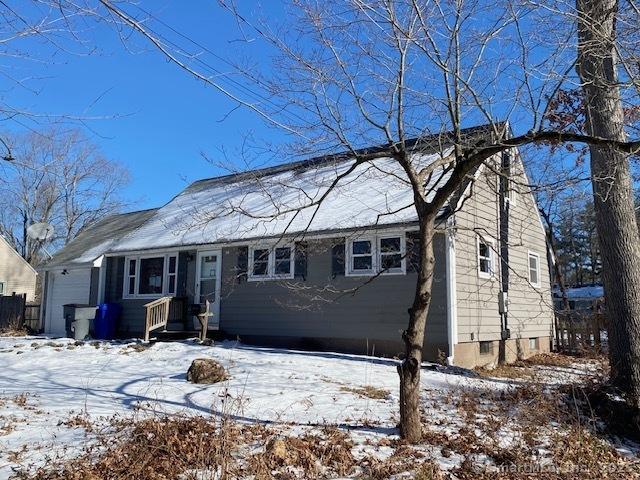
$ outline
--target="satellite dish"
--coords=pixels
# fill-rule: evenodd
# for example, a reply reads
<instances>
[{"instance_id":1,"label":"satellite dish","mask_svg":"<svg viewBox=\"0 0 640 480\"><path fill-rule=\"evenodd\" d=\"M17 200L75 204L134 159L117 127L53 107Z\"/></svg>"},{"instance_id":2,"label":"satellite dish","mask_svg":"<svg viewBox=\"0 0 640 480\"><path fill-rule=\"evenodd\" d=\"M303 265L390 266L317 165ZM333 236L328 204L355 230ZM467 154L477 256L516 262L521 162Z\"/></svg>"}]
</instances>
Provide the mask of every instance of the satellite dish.
<instances>
[{"instance_id":1,"label":"satellite dish","mask_svg":"<svg viewBox=\"0 0 640 480\"><path fill-rule=\"evenodd\" d=\"M42 222L43 223L35 223L31 225L27 228L27 234L31 239L43 242L50 240L53 236L54 232L54 227L50 224Z\"/></svg>"}]
</instances>

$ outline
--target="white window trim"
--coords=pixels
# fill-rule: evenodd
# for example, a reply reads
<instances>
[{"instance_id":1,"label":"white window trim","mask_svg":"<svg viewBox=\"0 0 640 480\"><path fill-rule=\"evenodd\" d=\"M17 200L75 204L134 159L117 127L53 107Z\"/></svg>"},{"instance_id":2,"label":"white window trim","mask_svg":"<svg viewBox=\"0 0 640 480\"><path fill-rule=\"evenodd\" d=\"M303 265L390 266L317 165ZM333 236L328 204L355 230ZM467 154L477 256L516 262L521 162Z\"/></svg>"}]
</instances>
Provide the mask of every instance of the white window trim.
<instances>
[{"instance_id":1,"label":"white window trim","mask_svg":"<svg viewBox=\"0 0 640 480\"><path fill-rule=\"evenodd\" d=\"M391 232L374 236L366 236L349 239L345 244L346 252L345 276L355 277L362 276L387 275L406 275L406 232ZM391 238L400 238L401 247L400 253L402 257L400 269L382 271L381 266L381 240ZM352 270L354 256L352 247L353 243L360 241L371 241L372 270ZM357 256L369 256L367 255L354 255Z\"/></svg>"},{"instance_id":2,"label":"white window trim","mask_svg":"<svg viewBox=\"0 0 640 480\"><path fill-rule=\"evenodd\" d=\"M377 272L377 248L378 242L376 236L367 236L365 237L361 237L350 239L346 243L347 253L346 257L347 261L345 267L345 276L351 276L355 277L360 276L374 276ZM353 264L353 259L359 257L367 257L371 255L371 269L367 270L355 270L352 268ZM366 241L370 242L371 248L370 254L361 254L353 255L353 244L356 242L361 242Z\"/></svg>"},{"instance_id":3,"label":"white window trim","mask_svg":"<svg viewBox=\"0 0 640 480\"><path fill-rule=\"evenodd\" d=\"M406 275L406 234L404 231L402 234L382 235L377 236L377 245L376 245L378 249L376 257L377 262L375 263L379 266L381 275ZM400 269L394 269L382 271L382 259L381 242L383 239L396 238L400 237L400 245L401 265Z\"/></svg>"},{"instance_id":4,"label":"white window trim","mask_svg":"<svg viewBox=\"0 0 640 480\"><path fill-rule=\"evenodd\" d=\"M257 244L249 247L248 257L248 281L266 281L288 279L293 279L295 275L295 244ZM275 274L275 250L278 248L290 248L290 263L291 267L289 274ZM254 250L269 250L267 269L267 275L254 275Z\"/></svg>"},{"instance_id":5,"label":"white window trim","mask_svg":"<svg viewBox=\"0 0 640 480\"><path fill-rule=\"evenodd\" d=\"M157 254L133 255L125 257L123 288L122 299L133 299L137 298L144 299L153 299L165 296L177 294L178 284L179 258L178 252L171 252L173 253ZM141 260L151 258L160 258L164 258L163 269L163 289L162 293L144 294L139 294L140 268ZM170 257L175 257L176 261L175 274L176 278L175 287L175 292L169 294L169 275L168 270ZM129 273L129 264L130 260L136 260L134 283L134 294L129 294L129 280L131 276Z\"/></svg>"},{"instance_id":6,"label":"white window trim","mask_svg":"<svg viewBox=\"0 0 640 480\"><path fill-rule=\"evenodd\" d=\"M5 286L5 282L4 281L0 281L0 295L4 295Z\"/></svg>"},{"instance_id":7,"label":"white window trim","mask_svg":"<svg viewBox=\"0 0 640 480\"><path fill-rule=\"evenodd\" d=\"M507 198L506 198L511 207L516 207L518 202L517 200L518 194L519 196L519 191L513 187L513 182L511 179L509 182L509 186L507 194Z\"/></svg>"},{"instance_id":8,"label":"white window trim","mask_svg":"<svg viewBox=\"0 0 640 480\"><path fill-rule=\"evenodd\" d=\"M539 288L541 285L541 270L540 255L537 253L532 251L528 251L527 258L527 277L531 285ZM535 256L536 260L537 282L532 282L531 277L531 273L530 258Z\"/></svg>"},{"instance_id":9,"label":"white window trim","mask_svg":"<svg viewBox=\"0 0 640 480\"><path fill-rule=\"evenodd\" d=\"M476 236L476 251L477 271L480 278L490 279L495 278L496 274L496 269L495 242L492 238L488 237L481 237L478 233ZM481 270L480 253L480 245L481 241L485 243L489 246L489 250L490 272L484 272Z\"/></svg>"}]
</instances>

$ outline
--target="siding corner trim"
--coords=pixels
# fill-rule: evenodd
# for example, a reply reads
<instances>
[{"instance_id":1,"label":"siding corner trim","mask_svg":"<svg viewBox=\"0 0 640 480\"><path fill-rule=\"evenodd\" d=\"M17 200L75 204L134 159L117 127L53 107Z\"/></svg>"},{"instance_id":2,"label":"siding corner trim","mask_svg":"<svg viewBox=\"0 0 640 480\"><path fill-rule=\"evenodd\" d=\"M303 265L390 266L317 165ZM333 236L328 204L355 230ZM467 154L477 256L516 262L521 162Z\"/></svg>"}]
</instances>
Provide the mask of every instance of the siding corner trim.
<instances>
[{"instance_id":1,"label":"siding corner trim","mask_svg":"<svg viewBox=\"0 0 640 480\"><path fill-rule=\"evenodd\" d=\"M448 348L449 350L447 360L448 365L454 365L454 350L455 346L458 342L457 327L456 269L455 233L455 229L452 223L449 224L446 233L446 271L447 293L447 328Z\"/></svg>"}]
</instances>

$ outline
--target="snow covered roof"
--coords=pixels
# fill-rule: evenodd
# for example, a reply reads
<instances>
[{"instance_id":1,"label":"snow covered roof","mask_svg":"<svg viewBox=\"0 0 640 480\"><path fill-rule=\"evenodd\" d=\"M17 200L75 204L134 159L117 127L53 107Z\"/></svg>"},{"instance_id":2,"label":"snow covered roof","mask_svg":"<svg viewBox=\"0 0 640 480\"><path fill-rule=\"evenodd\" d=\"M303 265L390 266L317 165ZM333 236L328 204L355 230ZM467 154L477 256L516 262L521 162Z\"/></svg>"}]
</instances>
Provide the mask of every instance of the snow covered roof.
<instances>
[{"instance_id":1,"label":"snow covered roof","mask_svg":"<svg viewBox=\"0 0 640 480\"><path fill-rule=\"evenodd\" d=\"M106 253L113 253L279 237L283 235L292 236L310 233L341 231L391 226L416 222L417 218L413 205L413 194L404 169L393 158L379 158L356 166L352 155L342 153L235 174L196 181L161 208L111 215L84 231L59 251L43 268L87 265ZM407 147L417 151L412 161L419 166L427 166L450 151L452 132L444 132L407 141ZM475 144L493 135L494 127L488 124L461 130L462 142ZM426 188L431 196L450 176L438 166ZM359 151L360 154L381 151L383 147L371 147ZM508 128L507 124L496 124L495 128ZM341 180L332 187L337 177ZM444 207L440 214L448 213Z\"/></svg>"},{"instance_id":2,"label":"snow covered roof","mask_svg":"<svg viewBox=\"0 0 640 480\"><path fill-rule=\"evenodd\" d=\"M381 158L354 166L354 157L348 154L336 154L259 170L196 181L160 209L139 228L125 235L112 245L109 251L113 253L279 237L283 235L295 236L303 234L387 226L415 222L417 218L413 205L413 194L403 168L393 158ZM408 146L416 151L413 161L422 166L430 164L448 152L452 137L451 131L413 139ZM487 125L461 130L463 142L476 143L493 135L494 129ZM446 182L449 176L438 169L426 187L433 196L435 187ZM380 146L360 150L360 153L382 151ZM336 178L341 178L336 187L332 186ZM500 124L496 128L506 128L507 124Z\"/></svg>"},{"instance_id":3,"label":"snow covered roof","mask_svg":"<svg viewBox=\"0 0 640 480\"><path fill-rule=\"evenodd\" d=\"M78 266L90 264L109 250L118 239L139 227L155 213L156 209L111 215L93 225L82 232L74 239L57 252L51 260L44 265L44 269L62 266Z\"/></svg>"},{"instance_id":4,"label":"snow covered roof","mask_svg":"<svg viewBox=\"0 0 640 480\"><path fill-rule=\"evenodd\" d=\"M566 291L568 299L572 300L579 299L595 299L599 298L604 297L604 291L603 286L599 285L594 285L590 286L578 287L571 288L567 288ZM553 290L553 296L557 298L563 298L559 288L555 287Z\"/></svg>"},{"instance_id":5,"label":"snow covered roof","mask_svg":"<svg viewBox=\"0 0 640 480\"><path fill-rule=\"evenodd\" d=\"M245 175L230 181L226 177L195 183L163 207L140 228L124 236L111 248L112 252L235 241L326 231L351 229L411 222L418 220L413 206L413 195L405 173L395 159L382 158L361 165L352 170L353 160L343 160L312 168L290 169L267 175ZM422 156L418 161L423 164L429 164L440 157L440 153ZM431 186L446 181L448 175L435 174ZM329 189L336 177L343 177L334 189Z\"/></svg>"}]
</instances>

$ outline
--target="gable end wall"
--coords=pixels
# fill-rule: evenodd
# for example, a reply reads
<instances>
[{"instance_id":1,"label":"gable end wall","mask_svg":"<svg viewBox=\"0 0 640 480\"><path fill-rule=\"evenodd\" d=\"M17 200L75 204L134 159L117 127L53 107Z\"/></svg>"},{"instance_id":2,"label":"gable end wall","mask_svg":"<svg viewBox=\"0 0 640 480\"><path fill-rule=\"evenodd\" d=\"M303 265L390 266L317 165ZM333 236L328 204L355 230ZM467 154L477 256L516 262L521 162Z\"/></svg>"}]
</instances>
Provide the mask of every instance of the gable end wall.
<instances>
[{"instance_id":1,"label":"gable end wall","mask_svg":"<svg viewBox=\"0 0 640 480\"><path fill-rule=\"evenodd\" d=\"M5 283L4 292L5 295L10 295L14 292L17 294L27 294L27 301L35 301L36 280L37 274L10 246L4 239L0 239L0 282Z\"/></svg>"},{"instance_id":2,"label":"gable end wall","mask_svg":"<svg viewBox=\"0 0 640 480\"><path fill-rule=\"evenodd\" d=\"M501 322L498 303L500 290L499 254L499 205L498 176L485 166L473 186L473 193L455 215L456 235L456 275L458 342L498 341L501 337ZM546 239L539 218L533 194L524 186L529 183L518 161L513 167L512 173L519 185L515 206L511 203L509 214L509 302L508 325L512 339L544 338L552 336L553 314L550 291L549 269L546 253ZM497 271L492 279L481 278L478 272L477 244L477 231L495 240L494 265ZM533 287L528 280L528 251L536 252L540 258L540 287ZM515 358L523 353L519 343L514 341L507 344L506 358ZM541 350L548 350L548 345L542 345ZM499 164L494 164L493 170L497 171Z\"/></svg>"}]
</instances>

